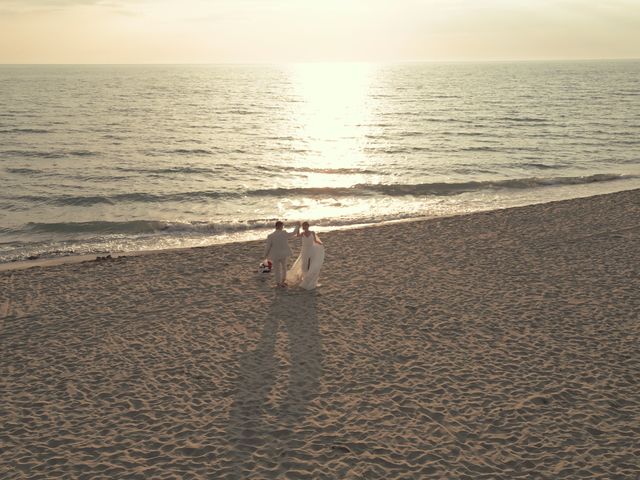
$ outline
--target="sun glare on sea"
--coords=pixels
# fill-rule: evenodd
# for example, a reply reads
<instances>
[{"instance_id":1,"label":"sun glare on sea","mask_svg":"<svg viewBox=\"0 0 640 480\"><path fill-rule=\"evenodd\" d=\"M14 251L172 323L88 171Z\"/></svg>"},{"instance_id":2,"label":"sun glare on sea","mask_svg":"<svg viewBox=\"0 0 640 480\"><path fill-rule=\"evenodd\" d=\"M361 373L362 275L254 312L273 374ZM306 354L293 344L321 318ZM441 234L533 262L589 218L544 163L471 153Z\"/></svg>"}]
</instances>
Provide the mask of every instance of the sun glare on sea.
<instances>
[{"instance_id":1,"label":"sun glare on sea","mask_svg":"<svg viewBox=\"0 0 640 480\"><path fill-rule=\"evenodd\" d=\"M283 199L279 205L280 214L285 218L294 218L302 216L310 220L333 218L356 213L367 207L351 198L341 195L331 196L330 189L352 187L358 184L376 183L376 179L372 177L372 159L368 157L366 149L372 127L375 106L371 94L376 76L377 68L374 64L352 63L309 63L289 66L292 101L287 128L297 144L293 147L302 153L293 159L291 166L303 174L305 179L297 180L295 186L314 189L318 192L324 192L321 199L312 194L308 196L303 195L294 199Z\"/></svg>"},{"instance_id":2,"label":"sun glare on sea","mask_svg":"<svg viewBox=\"0 0 640 480\"><path fill-rule=\"evenodd\" d=\"M338 169L359 169L367 166L367 160L363 148L366 142L366 133L371 114L370 89L375 68L371 64L348 63L314 63L291 66L291 77L294 93L298 99L292 118L298 129L297 137L305 143L304 147L309 155L300 159L300 163L316 172L309 175L309 186L326 186L326 179L321 170Z\"/></svg>"}]
</instances>

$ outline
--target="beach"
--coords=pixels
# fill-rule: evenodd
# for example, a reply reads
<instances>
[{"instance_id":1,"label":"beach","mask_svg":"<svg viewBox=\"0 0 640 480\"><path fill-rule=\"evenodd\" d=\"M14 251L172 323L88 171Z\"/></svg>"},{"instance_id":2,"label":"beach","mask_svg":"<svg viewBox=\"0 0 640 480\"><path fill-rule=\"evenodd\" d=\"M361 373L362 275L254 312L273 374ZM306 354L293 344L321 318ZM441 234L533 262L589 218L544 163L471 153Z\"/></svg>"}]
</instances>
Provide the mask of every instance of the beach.
<instances>
[{"instance_id":1,"label":"beach","mask_svg":"<svg viewBox=\"0 0 640 480\"><path fill-rule=\"evenodd\" d=\"M272 275L256 273L265 242L246 242L0 273L0 477L4 479L37 478L252 478L380 478L553 479L572 478L632 479L640 476L640 189L611 194L451 217L322 233L327 254L318 289L312 292L274 289Z\"/></svg>"}]
</instances>

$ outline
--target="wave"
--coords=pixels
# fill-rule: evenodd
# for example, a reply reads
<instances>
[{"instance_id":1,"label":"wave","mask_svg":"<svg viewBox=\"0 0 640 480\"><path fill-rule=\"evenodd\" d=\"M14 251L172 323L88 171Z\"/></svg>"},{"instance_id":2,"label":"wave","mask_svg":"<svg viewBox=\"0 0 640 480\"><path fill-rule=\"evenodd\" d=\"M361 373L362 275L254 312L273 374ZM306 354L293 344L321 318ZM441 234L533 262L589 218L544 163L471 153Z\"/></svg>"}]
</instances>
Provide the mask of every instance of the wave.
<instances>
[{"instance_id":1,"label":"wave","mask_svg":"<svg viewBox=\"0 0 640 480\"><path fill-rule=\"evenodd\" d=\"M493 152L500 151L500 149L498 148L487 146L474 146L470 147L464 147L457 149L457 151L464 152Z\"/></svg>"},{"instance_id":2,"label":"wave","mask_svg":"<svg viewBox=\"0 0 640 480\"><path fill-rule=\"evenodd\" d=\"M223 169L230 169L239 170L239 167L228 164L216 164L215 166L207 167L180 166L164 168L146 168L124 167L114 167L114 169L122 172L139 173L154 175L189 174L194 174L198 175L219 174L225 171ZM332 174L381 174L381 172L364 168L325 168L299 167L259 165L253 168L268 172L290 172L309 173Z\"/></svg>"},{"instance_id":3,"label":"wave","mask_svg":"<svg viewBox=\"0 0 640 480\"><path fill-rule=\"evenodd\" d=\"M266 136L265 139L271 141L295 141L296 139L295 137L291 136Z\"/></svg>"},{"instance_id":4,"label":"wave","mask_svg":"<svg viewBox=\"0 0 640 480\"><path fill-rule=\"evenodd\" d=\"M566 165L556 164L555 165L547 164L533 162L531 163L527 163L521 164L521 166L529 168L542 169L542 170L549 169L559 169L566 168Z\"/></svg>"},{"instance_id":5,"label":"wave","mask_svg":"<svg viewBox=\"0 0 640 480\"><path fill-rule=\"evenodd\" d=\"M22 238L31 237L29 242L8 242L0 243L0 263L43 258L51 258L72 255L82 255L179 247L200 246L212 243L216 243L230 235L244 235L245 239L265 238L266 231L273 229L276 219L260 219L256 220L221 223L193 222L169 222L153 220L139 220L112 222L104 221L56 223L30 223L19 229L0 228L0 234L18 235ZM313 226L330 227L355 226L412 218L416 218L414 213L338 219L313 219Z\"/></svg>"},{"instance_id":6,"label":"wave","mask_svg":"<svg viewBox=\"0 0 640 480\"><path fill-rule=\"evenodd\" d=\"M84 157L97 156L96 152L85 150L57 151L45 151L23 150L6 150L0 152L1 155L9 157L30 158L59 159L69 157Z\"/></svg>"},{"instance_id":7,"label":"wave","mask_svg":"<svg viewBox=\"0 0 640 480\"><path fill-rule=\"evenodd\" d=\"M211 235L221 235L252 231L272 229L277 219L273 218L231 222L204 222L200 221L182 222L177 222L153 220L68 222L48 223L38 223L32 222L27 224L20 233L58 235L71 237L75 235L97 237L118 235L125 236L156 235L186 236ZM416 214L412 212L375 216L362 216L351 218L322 218L313 220L313 225L321 227L339 227L386 222L396 220L415 218Z\"/></svg>"},{"instance_id":8,"label":"wave","mask_svg":"<svg viewBox=\"0 0 640 480\"><path fill-rule=\"evenodd\" d=\"M640 143L640 141L636 140L614 140L610 142L615 145L628 145L632 146L639 145Z\"/></svg>"},{"instance_id":9,"label":"wave","mask_svg":"<svg viewBox=\"0 0 640 480\"><path fill-rule=\"evenodd\" d=\"M211 147L209 148L184 148L162 149L161 150L155 149L148 149L144 151L144 155L151 157L161 157L168 156L170 157L175 155L180 156L192 157L195 156L213 156L226 150L216 147Z\"/></svg>"},{"instance_id":10,"label":"wave","mask_svg":"<svg viewBox=\"0 0 640 480\"><path fill-rule=\"evenodd\" d=\"M616 96L624 96L622 97L629 96L640 96L640 93L636 91L629 91L621 90L617 92L612 92L611 95Z\"/></svg>"},{"instance_id":11,"label":"wave","mask_svg":"<svg viewBox=\"0 0 640 480\"><path fill-rule=\"evenodd\" d=\"M8 173L33 175L42 173L42 171L40 170L28 168L6 168L6 172Z\"/></svg>"},{"instance_id":12,"label":"wave","mask_svg":"<svg viewBox=\"0 0 640 480\"><path fill-rule=\"evenodd\" d=\"M51 133L51 130L44 129L30 128L10 128L8 129L0 129L0 134L3 133L19 133L38 134L42 134Z\"/></svg>"},{"instance_id":13,"label":"wave","mask_svg":"<svg viewBox=\"0 0 640 480\"><path fill-rule=\"evenodd\" d=\"M39 170L40 169L24 168L18 167L16 168L7 168L4 170L8 173L19 175L25 175L33 177L53 177L77 180L84 182L112 182L121 180L125 180L129 177L122 175L97 175L89 173L85 174L70 174L65 171ZM30 196L16 197L23 200L28 200ZM47 201L40 197L33 197L37 201Z\"/></svg>"},{"instance_id":14,"label":"wave","mask_svg":"<svg viewBox=\"0 0 640 480\"><path fill-rule=\"evenodd\" d=\"M365 153L381 154L392 155L413 153L422 152L430 152L434 151L434 147L420 146L411 146L405 147L401 146L395 147L389 147L369 146L364 148Z\"/></svg>"},{"instance_id":15,"label":"wave","mask_svg":"<svg viewBox=\"0 0 640 480\"><path fill-rule=\"evenodd\" d=\"M259 115L261 112L257 110L240 109L236 108L237 109L230 109L226 111L226 113L238 115Z\"/></svg>"},{"instance_id":16,"label":"wave","mask_svg":"<svg viewBox=\"0 0 640 480\"><path fill-rule=\"evenodd\" d=\"M486 137L487 135L488 134L484 131L459 131L455 132L452 132L452 136L471 136L475 137L482 136Z\"/></svg>"},{"instance_id":17,"label":"wave","mask_svg":"<svg viewBox=\"0 0 640 480\"><path fill-rule=\"evenodd\" d=\"M101 204L114 205L125 203L138 203L149 204L165 202L201 201L211 199L230 198L243 196L238 192L198 191L196 192L182 192L162 194L139 192L111 195L112 196L100 195L74 196L70 195L51 196L25 195L9 197L4 197L13 200L45 204L57 206L80 206L84 207Z\"/></svg>"},{"instance_id":18,"label":"wave","mask_svg":"<svg viewBox=\"0 0 640 480\"><path fill-rule=\"evenodd\" d=\"M548 119L544 118L526 117L510 117L506 116L508 117L503 117L498 120L500 120L508 122L523 123L548 124Z\"/></svg>"},{"instance_id":19,"label":"wave","mask_svg":"<svg viewBox=\"0 0 640 480\"><path fill-rule=\"evenodd\" d=\"M167 152L170 153L184 155L212 155L216 153L213 149L206 149L200 148L188 149L180 148L178 149L171 150Z\"/></svg>"},{"instance_id":20,"label":"wave","mask_svg":"<svg viewBox=\"0 0 640 480\"><path fill-rule=\"evenodd\" d=\"M542 178L538 177L486 181L422 183L416 184L359 184L349 187L281 187L240 191L201 191L168 193L164 194L139 192L119 194L110 196L95 195L85 196L65 196L49 197L33 195L27 195L3 198L14 200L62 206L86 206L100 204L117 205L123 203L199 202L220 199L237 199L245 197L276 197L280 198L303 197L325 198L379 196L447 196L486 190L519 189L533 189L543 187L570 185L578 185L638 178L634 176L614 174L596 174L591 176Z\"/></svg>"},{"instance_id":21,"label":"wave","mask_svg":"<svg viewBox=\"0 0 640 480\"><path fill-rule=\"evenodd\" d=\"M163 174L209 174L218 173L219 169L212 168L192 167L177 167L159 168L145 168L123 167L114 167L114 169L123 172L138 173L162 175Z\"/></svg>"},{"instance_id":22,"label":"wave","mask_svg":"<svg viewBox=\"0 0 640 480\"><path fill-rule=\"evenodd\" d=\"M334 174L381 174L381 172L365 168L361 169L357 168L320 168L302 167L289 169L290 171L307 173ZM285 167L280 170L287 170Z\"/></svg>"},{"instance_id":23,"label":"wave","mask_svg":"<svg viewBox=\"0 0 640 480\"><path fill-rule=\"evenodd\" d=\"M569 185L578 185L635 178L634 176L614 174L595 174L595 175L575 177L560 177L542 178L536 177L488 181L477 181L453 183L442 182L438 183L403 184L358 184L351 187L334 188L330 187L303 188L280 188L256 190L246 193L253 196L273 196L277 197L298 196L319 196L330 197L375 195L398 196L412 195L417 196L439 196L456 195L469 192L486 190L509 189L531 189L543 187Z\"/></svg>"},{"instance_id":24,"label":"wave","mask_svg":"<svg viewBox=\"0 0 640 480\"><path fill-rule=\"evenodd\" d=\"M28 223L25 228L30 233L63 234L85 234L89 233L99 235L133 235L156 234L219 234L261 229L272 228L276 219L262 219L243 222L218 223L197 221L189 222L174 222L151 220L114 221L69 222L49 223Z\"/></svg>"}]
</instances>

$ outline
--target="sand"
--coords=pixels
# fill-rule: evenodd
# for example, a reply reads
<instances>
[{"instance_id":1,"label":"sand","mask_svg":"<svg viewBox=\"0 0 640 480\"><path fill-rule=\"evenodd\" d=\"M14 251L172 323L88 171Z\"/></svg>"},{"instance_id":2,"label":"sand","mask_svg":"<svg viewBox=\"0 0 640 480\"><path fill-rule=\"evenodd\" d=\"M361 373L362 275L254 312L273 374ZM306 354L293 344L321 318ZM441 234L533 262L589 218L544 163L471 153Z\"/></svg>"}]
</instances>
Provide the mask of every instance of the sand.
<instances>
[{"instance_id":1,"label":"sand","mask_svg":"<svg viewBox=\"0 0 640 480\"><path fill-rule=\"evenodd\" d=\"M241 479L442 478L485 479L640 478L640 189L608 195L470 215L323 234L327 255L319 288L315 292L274 290L272 276L255 273L264 243L253 242L0 273L0 423L0 478L182 478Z\"/></svg>"}]
</instances>

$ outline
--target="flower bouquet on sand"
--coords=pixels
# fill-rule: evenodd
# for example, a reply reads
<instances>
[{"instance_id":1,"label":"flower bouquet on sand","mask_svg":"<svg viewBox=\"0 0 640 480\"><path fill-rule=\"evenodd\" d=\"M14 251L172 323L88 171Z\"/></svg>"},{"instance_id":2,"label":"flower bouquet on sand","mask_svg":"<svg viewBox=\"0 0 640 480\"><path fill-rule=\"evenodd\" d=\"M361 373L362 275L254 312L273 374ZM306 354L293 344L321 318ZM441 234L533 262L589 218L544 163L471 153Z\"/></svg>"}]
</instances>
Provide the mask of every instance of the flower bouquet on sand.
<instances>
[{"instance_id":1,"label":"flower bouquet on sand","mask_svg":"<svg viewBox=\"0 0 640 480\"><path fill-rule=\"evenodd\" d=\"M269 259L265 259L264 261L260 263L258 269L258 273L270 273L272 269L272 263Z\"/></svg>"}]
</instances>

